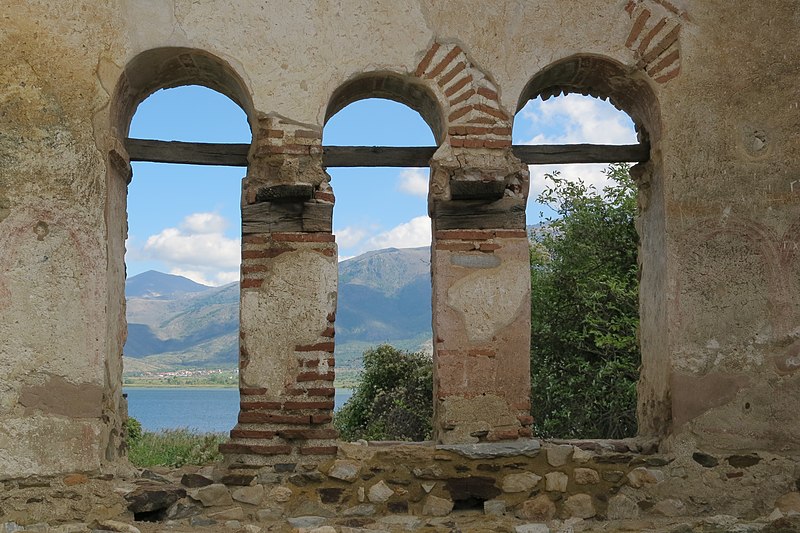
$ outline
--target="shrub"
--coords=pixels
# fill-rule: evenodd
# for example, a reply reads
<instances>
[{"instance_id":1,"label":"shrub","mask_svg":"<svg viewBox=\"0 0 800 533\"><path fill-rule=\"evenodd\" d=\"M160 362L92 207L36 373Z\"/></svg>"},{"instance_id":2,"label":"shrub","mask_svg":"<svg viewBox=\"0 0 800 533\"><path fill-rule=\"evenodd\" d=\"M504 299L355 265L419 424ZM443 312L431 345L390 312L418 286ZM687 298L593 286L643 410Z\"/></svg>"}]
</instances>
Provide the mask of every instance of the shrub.
<instances>
[{"instance_id":1,"label":"shrub","mask_svg":"<svg viewBox=\"0 0 800 533\"><path fill-rule=\"evenodd\" d=\"M404 440L419 441L429 439L432 431L432 362L430 357L422 353L411 353L398 350L388 345L382 345L363 352L364 368L360 375L360 380L351 398L334 416L334 424L343 440Z\"/></svg>"},{"instance_id":2,"label":"shrub","mask_svg":"<svg viewBox=\"0 0 800 533\"><path fill-rule=\"evenodd\" d=\"M581 182L570 182L559 177L558 172L547 176L552 185L543 192L538 201L552 207L560 217L552 219L538 232L531 247L531 298L532 332L531 349L532 405L535 434L545 437L578 438L614 438L632 436L636 434L636 386L641 356L637 336L639 320L638 297L637 233L635 227L637 209L635 188L626 165L611 165L606 171L613 184L601 193Z\"/></svg>"},{"instance_id":3,"label":"shrub","mask_svg":"<svg viewBox=\"0 0 800 533\"><path fill-rule=\"evenodd\" d=\"M166 466L179 467L189 464L194 465L202 465L221 460L222 457L218 450L218 445L228 440L223 434L211 433L200 434L186 429L175 429L156 432L141 432L137 439L131 439L129 434L129 445L128 456L131 463L138 467Z\"/></svg>"},{"instance_id":4,"label":"shrub","mask_svg":"<svg viewBox=\"0 0 800 533\"><path fill-rule=\"evenodd\" d=\"M124 423L124 429L126 438L129 445L136 442L140 440L142 436L143 430L141 423L136 419L128 416Z\"/></svg>"}]
</instances>

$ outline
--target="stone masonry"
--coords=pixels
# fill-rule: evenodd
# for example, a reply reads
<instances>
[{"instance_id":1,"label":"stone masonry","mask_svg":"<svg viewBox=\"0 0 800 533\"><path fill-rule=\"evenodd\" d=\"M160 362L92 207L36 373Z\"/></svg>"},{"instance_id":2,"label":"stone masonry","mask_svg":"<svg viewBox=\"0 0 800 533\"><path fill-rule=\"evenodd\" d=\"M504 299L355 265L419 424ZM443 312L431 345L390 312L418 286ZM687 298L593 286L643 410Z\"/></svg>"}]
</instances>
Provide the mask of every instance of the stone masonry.
<instances>
[{"instance_id":1,"label":"stone masonry","mask_svg":"<svg viewBox=\"0 0 800 533\"><path fill-rule=\"evenodd\" d=\"M663 0L587 0L574 4L550 0L478 2L440 1L245 2L108 0L99 2L10 0L3 8L0 63L0 480L15 486L33 476L113 476L128 472L122 423L127 415L121 387L122 349L126 333L124 293L127 188L136 186L124 142L138 103L158 89L199 83L227 95L246 112L253 136L242 188L241 410L225 451L229 481L296 468L312 473L348 456L331 426L337 281L337 248L331 233L335 199L321 155L324 121L353 101L371 97L391 98L418 111L434 133L438 148L431 161L428 204L432 222L435 445L481 446L532 442L529 393L529 275L524 213L531 178L510 148L513 115L532 98L575 92L605 98L630 115L651 157L631 170L639 188L640 333L643 358L638 391L639 433L633 446L673 458L669 468L690 464L695 453L725 458L756 455L791 470L800 450L800 269L798 235L800 228L800 147L798 5L791 1L742 2ZM558 472L526 467L530 475L491 480L494 487L528 487L551 494L558 515L599 515L658 506L664 512L700 504L699 484L721 490L737 481L758 488L759 512L767 512L779 497L798 490L789 477L710 470L683 478L678 469L666 474L674 494L642 499L633 491L659 477L630 458L623 483L602 478L608 467L589 464ZM438 485L431 490L429 510L467 504ZM527 503L504 495L507 508L551 509L543 500ZM755 511L720 501L709 506L738 516ZM336 504L360 505L358 489ZM423 513L427 495L407 505ZM388 478L380 480L396 495L400 487Z\"/></svg>"}]
</instances>

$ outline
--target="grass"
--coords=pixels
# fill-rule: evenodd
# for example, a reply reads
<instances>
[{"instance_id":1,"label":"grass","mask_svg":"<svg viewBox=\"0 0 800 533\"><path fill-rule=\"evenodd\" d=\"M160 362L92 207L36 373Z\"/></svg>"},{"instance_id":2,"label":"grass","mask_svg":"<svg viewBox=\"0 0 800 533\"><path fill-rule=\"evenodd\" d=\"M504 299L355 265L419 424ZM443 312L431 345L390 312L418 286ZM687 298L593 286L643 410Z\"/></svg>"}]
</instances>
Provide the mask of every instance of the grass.
<instances>
[{"instance_id":1,"label":"grass","mask_svg":"<svg viewBox=\"0 0 800 533\"><path fill-rule=\"evenodd\" d=\"M129 418L128 427L129 442L128 457L132 464L138 467L147 467L160 466L179 467L185 465L204 465L221 460L222 456L218 450L218 445L228 440L224 434L218 433L199 433L186 429L178 429L155 432L143 432L140 428L131 428L131 424L135 426L138 422L132 424Z\"/></svg>"}]
</instances>

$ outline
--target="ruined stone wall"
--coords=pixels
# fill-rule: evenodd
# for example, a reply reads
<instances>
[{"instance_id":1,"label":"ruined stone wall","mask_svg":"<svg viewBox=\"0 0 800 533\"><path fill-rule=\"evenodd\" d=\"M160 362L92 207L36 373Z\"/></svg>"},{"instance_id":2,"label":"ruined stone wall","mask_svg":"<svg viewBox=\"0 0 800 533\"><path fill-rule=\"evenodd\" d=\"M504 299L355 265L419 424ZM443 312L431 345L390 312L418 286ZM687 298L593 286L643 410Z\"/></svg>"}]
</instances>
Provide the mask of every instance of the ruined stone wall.
<instances>
[{"instance_id":1,"label":"ruined stone wall","mask_svg":"<svg viewBox=\"0 0 800 533\"><path fill-rule=\"evenodd\" d=\"M504 439L527 435L527 277L520 215L527 193L527 171L509 153L511 117L526 98L572 90L608 97L632 116L651 145L651 161L635 171L641 188L642 340L644 354L639 409L643 435L660 438L664 449L760 449L790 454L800 449L800 363L800 267L797 235L800 225L798 52L791 39L800 25L797 5L776 0L758 3L586 0L576 6L557 1L438 2L229 2L67 1L57 3L13 0L4 6L0 58L0 478L108 469L121 458L121 349L124 338L124 285L125 191L130 172L123 142L135 105L157 88L198 82L230 95L248 114L254 137L243 195L242 364L243 415L234 440L245 464L272 446L286 454L335 453L329 431L330 337L335 318L335 244L329 239L333 195L319 157L320 132L326 117L353 99L375 96L392 97L421 111L441 145L432 163L430 206L434 227L434 318L437 379L437 435L440 440ZM285 418L288 410L303 418L300 431L322 431L299 438ZM290 281L304 288L289 305L284 288ZM501 291L510 291L502 306L486 305ZM285 336L288 321L297 338Z\"/></svg>"}]
</instances>

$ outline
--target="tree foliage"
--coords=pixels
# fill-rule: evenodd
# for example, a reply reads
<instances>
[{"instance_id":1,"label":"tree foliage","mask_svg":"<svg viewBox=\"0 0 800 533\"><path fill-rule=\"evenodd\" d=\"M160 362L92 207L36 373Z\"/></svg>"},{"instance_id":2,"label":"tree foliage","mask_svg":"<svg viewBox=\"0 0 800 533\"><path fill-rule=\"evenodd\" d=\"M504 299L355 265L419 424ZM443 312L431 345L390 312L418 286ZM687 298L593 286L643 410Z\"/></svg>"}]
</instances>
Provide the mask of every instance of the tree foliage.
<instances>
[{"instance_id":1,"label":"tree foliage","mask_svg":"<svg viewBox=\"0 0 800 533\"><path fill-rule=\"evenodd\" d=\"M334 424L340 433L340 438L351 441L359 439L374 440L403 440L418 441L430 439L432 429L432 364L430 356L420 353L412 353L398 350L387 344L366 350L363 355L364 369L352 396L335 415Z\"/></svg>"},{"instance_id":2,"label":"tree foliage","mask_svg":"<svg viewBox=\"0 0 800 533\"><path fill-rule=\"evenodd\" d=\"M550 183L538 200L558 213L537 232L531 247L532 315L531 369L532 381L532 411L535 421L534 431L538 436L569 438L614 438L632 436L636 433L636 385L641 357L637 336L639 319L636 214L636 190L625 164L616 164L605 169L612 183L601 192L581 182L564 180L557 172L546 176Z\"/></svg>"}]
</instances>

